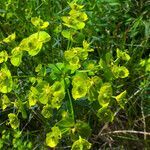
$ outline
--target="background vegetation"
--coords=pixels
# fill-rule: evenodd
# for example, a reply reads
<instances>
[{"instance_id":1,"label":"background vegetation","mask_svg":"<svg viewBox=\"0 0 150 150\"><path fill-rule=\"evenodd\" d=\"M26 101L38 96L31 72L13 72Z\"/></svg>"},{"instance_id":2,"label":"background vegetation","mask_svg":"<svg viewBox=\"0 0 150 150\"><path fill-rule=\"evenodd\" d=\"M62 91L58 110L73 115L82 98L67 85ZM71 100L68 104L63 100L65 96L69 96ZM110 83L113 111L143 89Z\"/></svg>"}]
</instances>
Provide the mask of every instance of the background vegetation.
<instances>
[{"instance_id":1,"label":"background vegetation","mask_svg":"<svg viewBox=\"0 0 150 150\"><path fill-rule=\"evenodd\" d=\"M20 44L22 40L39 31L32 18L37 17L42 19L43 21L48 22L49 26L43 30L50 35L49 40L45 39L42 49L37 55L29 55L27 50L24 52L21 63L16 66L10 60L2 61L2 52L0 55L1 76L4 63L8 67L12 75L13 85L12 91L6 92L0 92L0 149L51 149L45 141L47 134L51 132L57 133L59 138L59 131L50 130L55 125L61 128L69 130L69 135L67 134L62 138L54 149L71 149L72 144L78 140L79 136L87 140L92 144L91 149L148 149L150 146L150 60L149 48L150 28L150 0L76 0L75 2L80 5L84 5L81 11L86 13L88 18L85 22L85 27L80 30L69 27L64 25L63 16L68 16L70 9L68 2L72 1L60 0L0 0L0 52L5 50L11 59L12 50ZM75 96L71 94L71 90L74 85L68 82L73 82L77 71L84 71L86 67L84 68L90 62L96 69L98 63L98 70L91 68L92 72L88 73L88 77L92 78L93 74L101 78L103 83L110 82L113 89L113 97L124 91L127 91L125 103L119 106L113 99L109 107L113 114L107 112L109 115L108 119L103 113L100 117L97 113L98 109L98 102L89 102L86 96L78 96L79 100L74 100ZM47 118L41 112L43 108L43 103L29 107L28 102L29 93L32 93L31 87L38 85L36 80L41 80L39 76L44 76L44 80L52 85L61 78L63 73L69 75L69 79L67 84L65 100L63 100L61 107L57 106L52 110L53 112L52 116ZM94 51L90 52L86 60L80 60L82 68L77 68L73 71L66 68L58 64L64 62L67 57L66 51L76 47L82 47L83 40L86 40ZM120 66L124 66L128 69L129 73L126 78L113 78L111 64L116 64ZM118 61L116 48L130 57L130 60L124 61ZM15 120L17 128L13 127L10 114L17 114L20 123L19 128ZM64 30L74 32L73 37L76 41L72 41L70 37L66 38L63 33ZM62 119L62 117L73 113L76 124L72 126L72 120ZM14 33L16 34L16 38L7 42L6 38ZM2 77L0 77L0 84L2 88ZM80 130L89 134L85 136ZM73 128L77 129L74 134ZM71 98L73 102L68 102ZM72 55L69 52L68 57ZM82 88L81 93L85 91ZM89 149L84 147L80 149Z\"/></svg>"}]
</instances>

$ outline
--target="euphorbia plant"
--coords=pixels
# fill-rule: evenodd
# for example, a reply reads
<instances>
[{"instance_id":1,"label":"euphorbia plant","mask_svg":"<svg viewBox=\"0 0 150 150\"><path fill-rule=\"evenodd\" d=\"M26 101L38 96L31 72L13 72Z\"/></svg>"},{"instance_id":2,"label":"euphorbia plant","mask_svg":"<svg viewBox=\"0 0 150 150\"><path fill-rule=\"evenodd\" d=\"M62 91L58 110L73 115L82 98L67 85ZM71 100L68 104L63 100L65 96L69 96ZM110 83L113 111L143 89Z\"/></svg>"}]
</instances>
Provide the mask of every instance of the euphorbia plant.
<instances>
[{"instance_id":1,"label":"euphorbia plant","mask_svg":"<svg viewBox=\"0 0 150 150\"><path fill-rule=\"evenodd\" d=\"M8 66L12 65L16 67L20 66L22 62L22 58L28 53L29 56L34 57L42 50L43 45L51 39L50 35L46 31L42 31L50 24L45 22L40 18L35 17L31 19L32 24L37 28L37 32L22 40L17 46L13 48L11 52L3 51L0 54L1 71L0 72L0 84L1 88L0 90L2 97L1 106L4 111L7 107L14 106L15 110L8 114L9 124L15 130L19 130L20 122L18 116L21 112L22 118L26 119L29 117L27 113L28 111L38 109L42 116L47 120L48 128L45 124L46 135L45 133L45 144L50 147L55 147L60 143L63 138L70 137L73 144L72 146L72 150L78 149L82 150L91 148L91 144L87 141L91 134L92 129L86 119L82 120L82 118L77 116L75 112L79 110L75 106L77 101L86 101L90 107L94 109L95 114L100 122L112 122L114 119L115 109L120 108L124 108L126 101L127 103L126 95L127 91L126 90L119 93L115 92L113 84L118 80L129 77L129 71L126 66L126 62L130 61L130 56L124 51L117 49L115 58L109 53L106 54L98 60L94 60L89 58L90 53L94 51L90 46L90 43L83 38L80 38L85 25L85 23L88 18L87 14L83 10L84 5L79 5L75 2L71 2L69 5L71 9L68 16L64 16L62 17L64 28L62 32L63 37L67 38L68 42L68 46L63 55L63 61L61 62L50 64L52 63L46 64L39 63L34 72L35 76L27 76L29 84L27 95L24 101L19 97L16 80L11 74L11 70ZM1 43L5 42L8 43L15 39L15 34L13 34L1 41ZM15 98L11 99L8 94L12 94ZM112 106L117 103L119 104L112 110ZM76 34L79 39L74 38ZM48 122L53 119L52 123ZM71 46L77 44L79 45L75 46ZM97 107L94 107L96 103Z\"/></svg>"}]
</instances>

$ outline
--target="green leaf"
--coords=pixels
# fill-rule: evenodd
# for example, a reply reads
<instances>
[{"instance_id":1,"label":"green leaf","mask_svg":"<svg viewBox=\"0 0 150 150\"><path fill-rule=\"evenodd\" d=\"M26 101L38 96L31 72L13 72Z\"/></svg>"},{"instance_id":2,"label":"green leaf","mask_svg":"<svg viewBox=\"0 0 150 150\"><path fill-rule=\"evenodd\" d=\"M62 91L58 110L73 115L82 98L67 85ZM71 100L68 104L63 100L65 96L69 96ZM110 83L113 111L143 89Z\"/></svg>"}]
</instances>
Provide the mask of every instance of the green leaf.
<instances>
[{"instance_id":1,"label":"green leaf","mask_svg":"<svg viewBox=\"0 0 150 150\"><path fill-rule=\"evenodd\" d=\"M81 67L80 63L79 58L77 55L77 50L73 49L65 51L64 56L67 62L68 62L68 67L67 65L68 69L69 69L73 71L74 71L80 68Z\"/></svg>"},{"instance_id":2,"label":"green leaf","mask_svg":"<svg viewBox=\"0 0 150 150\"><path fill-rule=\"evenodd\" d=\"M41 113L45 118L49 118L52 117L53 112L51 107L49 105L45 105L47 106L44 106Z\"/></svg>"},{"instance_id":3,"label":"green leaf","mask_svg":"<svg viewBox=\"0 0 150 150\"><path fill-rule=\"evenodd\" d=\"M57 127L55 125L52 129L52 132L50 132L46 134L46 145L53 148L56 147L59 142L59 138L60 140L62 136L61 133L60 129Z\"/></svg>"},{"instance_id":4,"label":"green leaf","mask_svg":"<svg viewBox=\"0 0 150 150\"><path fill-rule=\"evenodd\" d=\"M128 61L130 60L130 56L125 52L120 51L117 47L117 51L116 49L117 53L117 58L119 58L123 60Z\"/></svg>"},{"instance_id":5,"label":"green leaf","mask_svg":"<svg viewBox=\"0 0 150 150\"><path fill-rule=\"evenodd\" d=\"M73 1L70 3L68 3L72 10L81 10L84 6L85 5L80 5L76 3Z\"/></svg>"},{"instance_id":6,"label":"green leaf","mask_svg":"<svg viewBox=\"0 0 150 150\"><path fill-rule=\"evenodd\" d=\"M112 111L106 106L104 106L98 110L97 115L99 119L99 121L106 122L112 122L114 119L114 115Z\"/></svg>"},{"instance_id":7,"label":"green leaf","mask_svg":"<svg viewBox=\"0 0 150 150\"><path fill-rule=\"evenodd\" d=\"M55 96L50 100L51 106L53 108L59 109L61 107L62 103L62 98Z\"/></svg>"},{"instance_id":8,"label":"green leaf","mask_svg":"<svg viewBox=\"0 0 150 150\"><path fill-rule=\"evenodd\" d=\"M104 77L109 81L111 81L113 76L113 75L110 68L103 59L100 59L99 63L100 69L102 69L104 72Z\"/></svg>"},{"instance_id":9,"label":"green leaf","mask_svg":"<svg viewBox=\"0 0 150 150\"><path fill-rule=\"evenodd\" d=\"M50 84L45 81L41 81L35 86L37 87L33 87L33 85L30 89L30 93L29 91L28 98L29 104L30 106L34 106L37 102L39 102L43 104L47 104L50 99L51 101L52 97L52 91L50 86L48 85Z\"/></svg>"},{"instance_id":10,"label":"green leaf","mask_svg":"<svg viewBox=\"0 0 150 150\"><path fill-rule=\"evenodd\" d=\"M32 17L31 19L31 23L35 26L40 29L44 29L48 27L49 26L49 22L46 21L45 23L41 18L36 17Z\"/></svg>"},{"instance_id":11,"label":"green leaf","mask_svg":"<svg viewBox=\"0 0 150 150\"><path fill-rule=\"evenodd\" d=\"M66 60L67 62L68 60L68 62L76 56L77 56L77 51L72 50L68 50L64 52L64 56Z\"/></svg>"},{"instance_id":12,"label":"green leaf","mask_svg":"<svg viewBox=\"0 0 150 150\"><path fill-rule=\"evenodd\" d=\"M86 139L87 138L91 135L91 129L88 123L78 120L75 125L75 130L78 134L79 135L84 138Z\"/></svg>"},{"instance_id":13,"label":"green leaf","mask_svg":"<svg viewBox=\"0 0 150 150\"><path fill-rule=\"evenodd\" d=\"M90 81L88 89L88 99L89 101L93 101L97 100L99 93L98 92L103 83L101 78L97 76L95 76L91 78Z\"/></svg>"},{"instance_id":14,"label":"green leaf","mask_svg":"<svg viewBox=\"0 0 150 150\"><path fill-rule=\"evenodd\" d=\"M91 143L90 143L86 140L80 137L79 136L79 140L75 141L72 146L71 150L87 150L91 149Z\"/></svg>"},{"instance_id":15,"label":"green leaf","mask_svg":"<svg viewBox=\"0 0 150 150\"><path fill-rule=\"evenodd\" d=\"M76 33L70 30L63 30L61 33L63 36L64 37L68 39L68 40L75 41L73 39L73 35Z\"/></svg>"},{"instance_id":16,"label":"green leaf","mask_svg":"<svg viewBox=\"0 0 150 150\"><path fill-rule=\"evenodd\" d=\"M0 92L5 93L7 93L11 91L12 89L13 81L12 80L11 73L8 69L6 65L3 65L0 72L0 85L1 89L0 87Z\"/></svg>"},{"instance_id":17,"label":"green leaf","mask_svg":"<svg viewBox=\"0 0 150 150\"><path fill-rule=\"evenodd\" d=\"M29 106L31 107L35 105L36 104L38 100L37 95L38 95L38 91L35 87L31 86L30 91L28 95Z\"/></svg>"},{"instance_id":18,"label":"green leaf","mask_svg":"<svg viewBox=\"0 0 150 150\"><path fill-rule=\"evenodd\" d=\"M17 129L18 128L20 123L16 115L17 114L11 113L9 115L8 113L9 122L10 124L13 129Z\"/></svg>"},{"instance_id":19,"label":"green leaf","mask_svg":"<svg viewBox=\"0 0 150 150\"><path fill-rule=\"evenodd\" d=\"M19 99L14 103L18 103L16 104L18 107L19 112L21 112L23 118L26 119L27 117L27 113L23 102Z\"/></svg>"},{"instance_id":20,"label":"green leaf","mask_svg":"<svg viewBox=\"0 0 150 150\"><path fill-rule=\"evenodd\" d=\"M129 72L127 68L124 66L118 66L114 65L112 68L112 71L115 77L118 78L125 78L129 76Z\"/></svg>"},{"instance_id":21,"label":"green leaf","mask_svg":"<svg viewBox=\"0 0 150 150\"><path fill-rule=\"evenodd\" d=\"M42 48L43 44L43 43L48 42L51 38L49 34L47 32L43 31L39 31L39 32L33 34L29 36L29 37L22 40L19 46L21 49L22 50L28 51L29 55L34 56L38 54Z\"/></svg>"},{"instance_id":22,"label":"green leaf","mask_svg":"<svg viewBox=\"0 0 150 150\"><path fill-rule=\"evenodd\" d=\"M18 47L14 48L11 52L12 56L11 54L11 63L15 66L19 66L21 63L22 59L22 55L23 53L20 49L20 47Z\"/></svg>"},{"instance_id":23,"label":"green leaf","mask_svg":"<svg viewBox=\"0 0 150 150\"><path fill-rule=\"evenodd\" d=\"M69 118L68 116L63 118L58 122L56 124L59 128L61 130L62 134L68 133L72 128L73 126L74 128L74 121L70 116Z\"/></svg>"},{"instance_id":24,"label":"green leaf","mask_svg":"<svg viewBox=\"0 0 150 150\"><path fill-rule=\"evenodd\" d=\"M52 80L59 80L63 77L65 77L63 76L69 72L67 71L70 71L66 66L64 63L58 63L54 64L48 64L47 72L49 73L50 71L50 76Z\"/></svg>"},{"instance_id":25,"label":"green leaf","mask_svg":"<svg viewBox=\"0 0 150 150\"><path fill-rule=\"evenodd\" d=\"M82 85L75 85L74 87L73 85L72 91L72 95L75 100L78 99L85 97L87 93L87 87L85 87Z\"/></svg>"},{"instance_id":26,"label":"green leaf","mask_svg":"<svg viewBox=\"0 0 150 150\"><path fill-rule=\"evenodd\" d=\"M36 87L38 91L37 95L37 99L41 102L39 103L46 104L47 104L49 100L49 99L51 96L52 91L51 88L48 83L43 81L44 82L40 82Z\"/></svg>"},{"instance_id":27,"label":"green leaf","mask_svg":"<svg viewBox=\"0 0 150 150\"><path fill-rule=\"evenodd\" d=\"M35 72L39 73L36 75L41 76L45 76L46 74L46 67L44 66L41 65L43 64L37 64L39 65L35 68Z\"/></svg>"},{"instance_id":28,"label":"green leaf","mask_svg":"<svg viewBox=\"0 0 150 150\"><path fill-rule=\"evenodd\" d=\"M35 72L39 72L42 68L42 64L37 64L39 65L35 68Z\"/></svg>"},{"instance_id":29,"label":"green leaf","mask_svg":"<svg viewBox=\"0 0 150 150\"><path fill-rule=\"evenodd\" d=\"M112 96L112 88L110 83L105 83L101 86L98 97L98 101L101 106L108 106L109 103Z\"/></svg>"},{"instance_id":30,"label":"green leaf","mask_svg":"<svg viewBox=\"0 0 150 150\"><path fill-rule=\"evenodd\" d=\"M33 41L37 39L32 39L29 43L29 47L28 51L29 55L33 56L37 55L40 51L41 49L43 44L40 42L38 43Z\"/></svg>"},{"instance_id":31,"label":"green leaf","mask_svg":"<svg viewBox=\"0 0 150 150\"><path fill-rule=\"evenodd\" d=\"M85 27L85 23L83 22L80 22L76 23L76 26L74 28L78 30L80 30L84 28Z\"/></svg>"},{"instance_id":32,"label":"green leaf","mask_svg":"<svg viewBox=\"0 0 150 150\"><path fill-rule=\"evenodd\" d=\"M105 58L107 66L108 65L110 65L112 61L112 57L113 58L111 53L109 52L105 54Z\"/></svg>"},{"instance_id":33,"label":"green leaf","mask_svg":"<svg viewBox=\"0 0 150 150\"><path fill-rule=\"evenodd\" d=\"M115 97L115 98L120 106L120 107L124 109L124 107L127 101L126 96L127 93L126 90L122 92L118 95L116 96Z\"/></svg>"},{"instance_id":34,"label":"green leaf","mask_svg":"<svg viewBox=\"0 0 150 150\"><path fill-rule=\"evenodd\" d=\"M52 84L52 89L53 93L57 92L64 91L64 83L59 81L55 81L53 85Z\"/></svg>"},{"instance_id":35,"label":"green leaf","mask_svg":"<svg viewBox=\"0 0 150 150\"><path fill-rule=\"evenodd\" d=\"M78 99L85 97L87 93L88 89L87 82L86 84L87 80L87 75L84 73L80 73L82 72L78 73L73 77L72 84L73 86L72 91L72 95L75 100Z\"/></svg>"},{"instance_id":36,"label":"green leaf","mask_svg":"<svg viewBox=\"0 0 150 150\"><path fill-rule=\"evenodd\" d=\"M53 31L57 34L61 32L62 30L62 25L61 24L57 26L56 27Z\"/></svg>"},{"instance_id":37,"label":"green leaf","mask_svg":"<svg viewBox=\"0 0 150 150\"><path fill-rule=\"evenodd\" d=\"M16 36L16 34L14 33L10 35L6 38L2 40L4 41L2 42L9 43L15 40Z\"/></svg>"},{"instance_id":38,"label":"green leaf","mask_svg":"<svg viewBox=\"0 0 150 150\"><path fill-rule=\"evenodd\" d=\"M0 54L0 63L6 62L8 58L8 55L6 51L4 50L5 51L1 51Z\"/></svg>"},{"instance_id":39,"label":"green leaf","mask_svg":"<svg viewBox=\"0 0 150 150\"><path fill-rule=\"evenodd\" d=\"M31 40L34 39L38 40L36 42L34 41L36 43L40 42L45 43L49 41L50 41L51 37L47 32L43 31L39 31L39 32L33 34L29 36L30 41Z\"/></svg>"},{"instance_id":40,"label":"green leaf","mask_svg":"<svg viewBox=\"0 0 150 150\"><path fill-rule=\"evenodd\" d=\"M145 67L145 71L148 72L150 72L150 59L149 57L146 61Z\"/></svg>"},{"instance_id":41,"label":"green leaf","mask_svg":"<svg viewBox=\"0 0 150 150\"><path fill-rule=\"evenodd\" d=\"M69 13L69 15L75 19L77 19L79 21L84 21L88 20L88 17L86 13L84 12L73 10L72 9Z\"/></svg>"},{"instance_id":42,"label":"green leaf","mask_svg":"<svg viewBox=\"0 0 150 150\"><path fill-rule=\"evenodd\" d=\"M22 40L19 46L22 50L28 51L29 55L33 56L37 55L40 51L42 47L43 43L39 41L38 42L38 37L34 36L26 38L23 40Z\"/></svg>"},{"instance_id":43,"label":"green leaf","mask_svg":"<svg viewBox=\"0 0 150 150\"><path fill-rule=\"evenodd\" d=\"M72 9L69 13L69 16L63 16L62 19L64 23L63 24L68 27L76 30L80 30L84 28L85 26L85 22L88 18L85 12L79 11L81 10L76 8L78 7L79 8L76 4L74 5L75 4L71 4L71 8L75 8L76 9Z\"/></svg>"},{"instance_id":44,"label":"green leaf","mask_svg":"<svg viewBox=\"0 0 150 150\"><path fill-rule=\"evenodd\" d=\"M2 109L5 110L11 103L9 99L6 94L4 94L1 99L2 103Z\"/></svg>"}]
</instances>

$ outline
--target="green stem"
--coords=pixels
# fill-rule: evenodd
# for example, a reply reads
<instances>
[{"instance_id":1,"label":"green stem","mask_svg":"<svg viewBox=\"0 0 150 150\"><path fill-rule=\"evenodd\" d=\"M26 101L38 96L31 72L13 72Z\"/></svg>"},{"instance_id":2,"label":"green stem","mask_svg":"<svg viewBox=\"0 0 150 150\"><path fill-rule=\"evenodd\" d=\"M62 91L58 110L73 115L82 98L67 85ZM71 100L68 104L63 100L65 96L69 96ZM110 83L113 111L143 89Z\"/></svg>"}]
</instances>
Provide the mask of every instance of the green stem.
<instances>
[{"instance_id":1,"label":"green stem","mask_svg":"<svg viewBox=\"0 0 150 150\"><path fill-rule=\"evenodd\" d=\"M67 91L67 92L69 100L69 110L71 114L71 116L74 122L75 122L74 111L73 109L73 105L71 97L69 90L68 88Z\"/></svg>"}]
</instances>

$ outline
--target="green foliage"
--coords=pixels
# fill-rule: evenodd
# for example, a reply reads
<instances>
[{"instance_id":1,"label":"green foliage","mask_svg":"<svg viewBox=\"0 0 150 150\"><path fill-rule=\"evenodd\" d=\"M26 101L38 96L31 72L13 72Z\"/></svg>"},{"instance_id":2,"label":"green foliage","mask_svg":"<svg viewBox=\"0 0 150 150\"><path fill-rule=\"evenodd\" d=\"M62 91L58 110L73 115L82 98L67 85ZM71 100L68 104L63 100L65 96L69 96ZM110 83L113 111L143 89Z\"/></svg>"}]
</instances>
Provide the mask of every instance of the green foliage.
<instances>
[{"instance_id":1,"label":"green foliage","mask_svg":"<svg viewBox=\"0 0 150 150\"><path fill-rule=\"evenodd\" d=\"M129 139L140 140L141 146L149 147L148 136L144 135L144 145L142 136L124 134L120 137L119 134L111 134L111 131L123 129L137 129L146 133L149 129L149 90L149 76L150 68L149 47L148 43L149 39L149 17L148 8L149 2L142 1L118 0L100 0L86 1L80 0L68 1L38 0L26 0L22 1L16 0L1 0L0 5L0 31L0 130L1 135L0 144L0 149L28 150L33 149L50 149L48 148L64 149L68 147L73 150L102 149L132 149L131 144Z\"/></svg>"},{"instance_id":2,"label":"green foliage","mask_svg":"<svg viewBox=\"0 0 150 150\"><path fill-rule=\"evenodd\" d=\"M71 11L69 12L69 16L63 16L62 19L64 23L63 24L68 27L76 30L80 30L84 28L85 26L84 20L85 22L88 18L85 12L82 12L83 5L79 5L73 2L71 3L69 3L70 8L71 6Z\"/></svg>"},{"instance_id":3,"label":"green foliage","mask_svg":"<svg viewBox=\"0 0 150 150\"><path fill-rule=\"evenodd\" d=\"M5 149L7 147L11 148L12 150L12 148L16 150L23 150L25 149L30 150L34 147L32 147L32 143L30 141L24 140L21 138L22 135L20 131L15 131L11 132L6 130L3 130L2 133L2 138L0 140L0 147L1 149Z\"/></svg>"},{"instance_id":4,"label":"green foliage","mask_svg":"<svg viewBox=\"0 0 150 150\"><path fill-rule=\"evenodd\" d=\"M87 138L90 136L91 136L91 130L90 126L86 123L82 121L77 121L77 123L75 125L75 132L77 132L77 135L82 137L86 139Z\"/></svg>"}]
</instances>

